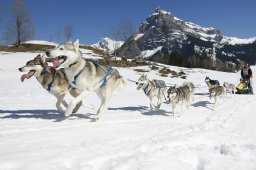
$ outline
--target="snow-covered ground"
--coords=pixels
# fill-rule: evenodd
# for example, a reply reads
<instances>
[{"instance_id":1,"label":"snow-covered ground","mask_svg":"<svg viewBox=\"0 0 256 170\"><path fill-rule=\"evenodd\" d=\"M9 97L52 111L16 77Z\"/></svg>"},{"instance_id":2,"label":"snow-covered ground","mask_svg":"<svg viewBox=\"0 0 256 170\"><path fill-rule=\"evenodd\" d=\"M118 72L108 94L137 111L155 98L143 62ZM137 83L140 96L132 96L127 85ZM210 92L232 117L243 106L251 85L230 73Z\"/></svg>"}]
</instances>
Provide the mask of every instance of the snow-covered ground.
<instances>
[{"instance_id":1,"label":"snow-covered ground","mask_svg":"<svg viewBox=\"0 0 256 170\"><path fill-rule=\"evenodd\" d=\"M159 111L150 111L149 106L149 101L142 91L137 91L135 83L139 76L132 68L119 68L120 73L127 79L128 85L126 91L116 93L110 102L108 111L103 115L102 119L96 122L91 122L85 114L94 113L99 105L99 101L95 94L91 94L87 97L87 101L95 105L95 111L82 108L74 115L66 119L56 111L55 105L56 99L40 86L34 76L22 83L20 79L21 74L17 69L38 54L34 53L14 53L0 52L0 164L0 170L106 170L168 170L172 169L185 170L242 170L256 170L256 116L255 112L256 106L256 95L237 95L233 97L219 100L215 111L211 110L213 103L206 94L207 90L204 81L206 75L213 79L217 79L222 83L226 81L237 84L239 80L239 73L228 73L198 69L190 69L175 67L169 67L173 70L183 70L188 75L187 80L192 82L197 86L195 99L189 109L184 109L184 113L179 116L170 116L171 106L164 103ZM147 75L151 79L155 78L164 80L169 86L175 84L181 85L184 81L183 79L166 77L160 77L156 71L152 71ZM70 101L71 97L67 95L66 100ZM252 73L256 74L255 66Z\"/></svg>"}]
</instances>

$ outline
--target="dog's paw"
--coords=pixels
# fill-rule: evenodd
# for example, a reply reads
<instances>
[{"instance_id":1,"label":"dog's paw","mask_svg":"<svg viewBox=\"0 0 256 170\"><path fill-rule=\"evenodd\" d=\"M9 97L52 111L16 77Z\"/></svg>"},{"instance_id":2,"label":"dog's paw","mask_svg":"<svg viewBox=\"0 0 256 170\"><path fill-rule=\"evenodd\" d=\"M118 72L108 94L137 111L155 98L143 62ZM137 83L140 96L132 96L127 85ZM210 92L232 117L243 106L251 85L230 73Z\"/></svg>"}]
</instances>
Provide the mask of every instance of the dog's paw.
<instances>
[{"instance_id":1,"label":"dog's paw","mask_svg":"<svg viewBox=\"0 0 256 170\"><path fill-rule=\"evenodd\" d=\"M68 117L73 113L67 110L65 113L65 117Z\"/></svg>"},{"instance_id":2,"label":"dog's paw","mask_svg":"<svg viewBox=\"0 0 256 170\"><path fill-rule=\"evenodd\" d=\"M99 117L95 115L89 115L89 119L90 118L92 122L95 122L99 120Z\"/></svg>"}]
</instances>

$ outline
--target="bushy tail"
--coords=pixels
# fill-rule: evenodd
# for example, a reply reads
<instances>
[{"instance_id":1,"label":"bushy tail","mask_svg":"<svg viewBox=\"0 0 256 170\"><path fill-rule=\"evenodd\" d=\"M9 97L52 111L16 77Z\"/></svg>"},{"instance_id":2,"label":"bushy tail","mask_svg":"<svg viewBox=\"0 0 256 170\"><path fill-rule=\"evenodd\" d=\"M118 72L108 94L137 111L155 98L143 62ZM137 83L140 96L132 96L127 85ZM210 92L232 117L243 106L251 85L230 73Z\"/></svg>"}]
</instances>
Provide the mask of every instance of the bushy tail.
<instances>
[{"instance_id":1,"label":"bushy tail","mask_svg":"<svg viewBox=\"0 0 256 170\"><path fill-rule=\"evenodd\" d=\"M118 82L116 83L117 87L117 90L120 91L124 91L126 89L127 85L127 82L121 75L120 78L117 79Z\"/></svg>"}]
</instances>

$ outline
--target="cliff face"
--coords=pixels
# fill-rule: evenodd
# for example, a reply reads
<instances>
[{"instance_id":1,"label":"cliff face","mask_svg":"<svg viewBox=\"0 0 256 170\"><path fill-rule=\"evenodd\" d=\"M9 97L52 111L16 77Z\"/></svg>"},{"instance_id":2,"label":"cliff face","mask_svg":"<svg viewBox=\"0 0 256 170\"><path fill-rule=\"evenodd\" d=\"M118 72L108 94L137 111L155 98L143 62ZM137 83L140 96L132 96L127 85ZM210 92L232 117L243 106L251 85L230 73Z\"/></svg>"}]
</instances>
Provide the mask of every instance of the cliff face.
<instances>
[{"instance_id":1,"label":"cliff face","mask_svg":"<svg viewBox=\"0 0 256 170\"><path fill-rule=\"evenodd\" d=\"M219 60L237 65L241 59L252 64L256 64L256 38L242 39L231 37L227 37L222 34L221 31L214 28L205 28L190 22L186 22L159 8L157 8L154 13L147 18L140 26L138 29L116 52L118 56L126 56L129 58L142 58L150 60L156 60L168 64L166 59L160 59L161 57L170 55L174 53L178 54L186 58L195 57L206 57L210 58L214 61Z\"/></svg>"}]
</instances>

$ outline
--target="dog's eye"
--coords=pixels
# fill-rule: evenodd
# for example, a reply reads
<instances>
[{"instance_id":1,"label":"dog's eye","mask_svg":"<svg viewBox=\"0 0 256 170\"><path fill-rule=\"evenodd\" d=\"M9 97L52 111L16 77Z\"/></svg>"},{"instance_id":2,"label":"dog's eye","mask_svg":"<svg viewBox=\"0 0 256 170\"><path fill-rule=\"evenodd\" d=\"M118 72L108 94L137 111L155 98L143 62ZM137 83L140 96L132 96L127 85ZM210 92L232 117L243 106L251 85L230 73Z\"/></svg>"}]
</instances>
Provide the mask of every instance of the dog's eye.
<instances>
[{"instance_id":1,"label":"dog's eye","mask_svg":"<svg viewBox=\"0 0 256 170\"><path fill-rule=\"evenodd\" d=\"M64 48L60 48L60 50L64 50Z\"/></svg>"}]
</instances>

